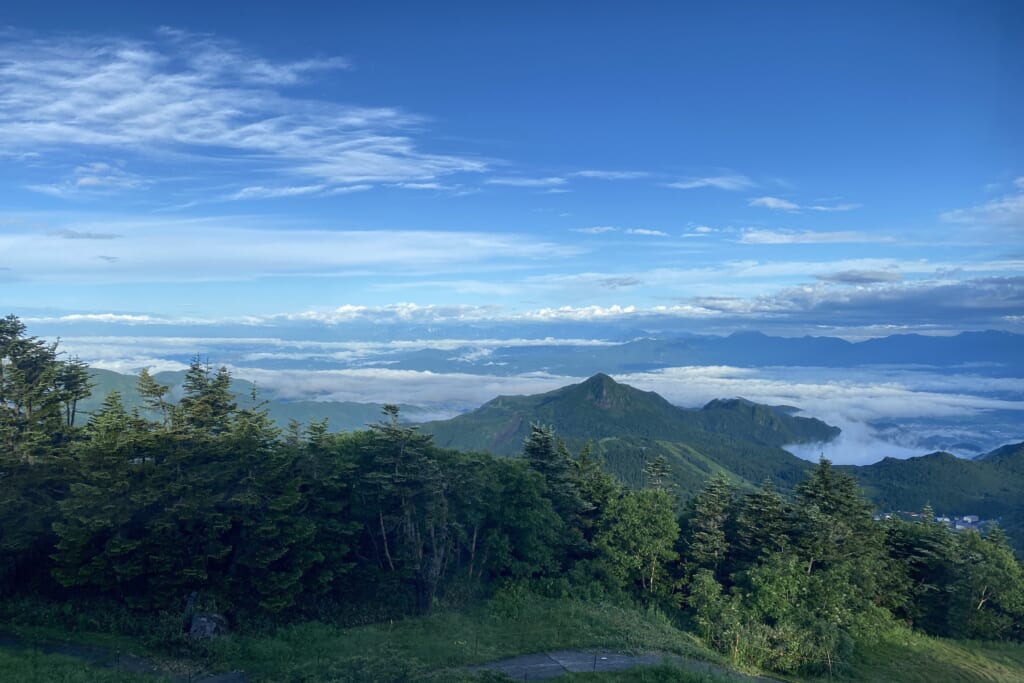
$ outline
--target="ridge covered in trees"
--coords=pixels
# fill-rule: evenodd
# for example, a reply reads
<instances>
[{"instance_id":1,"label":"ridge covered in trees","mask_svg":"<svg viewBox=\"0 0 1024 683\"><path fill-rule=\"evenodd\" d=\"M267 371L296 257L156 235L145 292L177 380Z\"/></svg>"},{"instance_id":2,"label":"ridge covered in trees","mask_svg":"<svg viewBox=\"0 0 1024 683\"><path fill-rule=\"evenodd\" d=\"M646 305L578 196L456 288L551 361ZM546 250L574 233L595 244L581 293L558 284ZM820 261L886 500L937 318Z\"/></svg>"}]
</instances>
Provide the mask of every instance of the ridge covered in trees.
<instances>
[{"instance_id":1,"label":"ridge covered in trees","mask_svg":"<svg viewBox=\"0 0 1024 683\"><path fill-rule=\"evenodd\" d=\"M638 603L662 610L736 661L785 672L833 672L882 629L901 622L927 633L956 638L1024 640L1024 575L1002 532L955 534L935 521L927 508L921 522L876 521L854 478L824 459L793 486L793 497L784 497L769 479L755 490L720 472L684 501L666 456L645 457L642 486L627 487L604 469L600 452L565 442L550 426L530 424L517 458L438 447L434 437L400 421L398 406L386 406L380 421L359 432L331 433L324 421L278 429L256 398L242 404L230 390L230 373L195 359L186 374L181 400L170 401L168 388L144 372L137 382L148 411L126 408L118 394L110 394L84 427L74 427L76 404L89 390L85 365L61 358L56 346L29 336L15 317L0 322L0 597L36 595L55 600L106 599L136 610L181 612L198 603L233 620L335 618L353 605L371 606L378 617L430 612L440 599L473 599L503 586L522 585L553 594ZM593 399L613 406L616 390L606 383Z\"/></svg>"}]
</instances>

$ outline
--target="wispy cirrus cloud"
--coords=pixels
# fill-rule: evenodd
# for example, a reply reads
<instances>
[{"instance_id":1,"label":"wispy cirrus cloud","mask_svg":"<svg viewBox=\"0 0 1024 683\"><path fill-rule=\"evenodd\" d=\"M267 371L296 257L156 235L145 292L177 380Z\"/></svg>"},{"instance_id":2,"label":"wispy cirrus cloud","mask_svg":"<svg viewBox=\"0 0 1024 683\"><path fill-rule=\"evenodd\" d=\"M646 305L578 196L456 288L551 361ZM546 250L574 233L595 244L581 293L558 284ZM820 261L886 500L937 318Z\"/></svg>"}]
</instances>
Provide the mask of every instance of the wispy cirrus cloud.
<instances>
[{"instance_id":1,"label":"wispy cirrus cloud","mask_svg":"<svg viewBox=\"0 0 1024 683\"><path fill-rule=\"evenodd\" d=\"M794 212L802 210L809 210L821 212L843 212L855 210L863 206L858 203L844 203L829 205L822 204L806 205L802 205L790 200L771 196L763 196L749 200L748 205L755 207Z\"/></svg>"},{"instance_id":2,"label":"wispy cirrus cloud","mask_svg":"<svg viewBox=\"0 0 1024 683\"><path fill-rule=\"evenodd\" d=\"M740 234L739 242L745 244L812 244L865 243L879 243L894 242L893 237L857 231L784 231L757 229L747 229Z\"/></svg>"},{"instance_id":3,"label":"wispy cirrus cloud","mask_svg":"<svg viewBox=\"0 0 1024 683\"><path fill-rule=\"evenodd\" d=\"M719 175L717 176L693 177L666 184L667 187L682 189L714 188L723 190L736 191L748 189L756 186L755 182L746 176L742 175Z\"/></svg>"},{"instance_id":4,"label":"wispy cirrus cloud","mask_svg":"<svg viewBox=\"0 0 1024 683\"><path fill-rule=\"evenodd\" d=\"M82 196L108 194L128 190L138 189L149 185L150 181L136 174L128 172L119 166L103 162L95 162L75 167L62 181L49 184L27 184L27 189L57 197L66 198L74 196Z\"/></svg>"},{"instance_id":5,"label":"wispy cirrus cloud","mask_svg":"<svg viewBox=\"0 0 1024 683\"><path fill-rule=\"evenodd\" d=\"M1005 195L989 202L969 208L952 210L940 214L940 219L944 222L958 224L982 226L1009 229L1015 231L1024 230L1024 177L1019 177L1014 180L1015 193Z\"/></svg>"},{"instance_id":6,"label":"wispy cirrus cloud","mask_svg":"<svg viewBox=\"0 0 1024 683\"><path fill-rule=\"evenodd\" d=\"M252 186L246 187L226 197L233 200L248 199L257 199L287 197L299 196L320 193L326 189L326 185L307 185L303 186L272 187ZM371 187L367 185L366 188Z\"/></svg>"},{"instance_id":7,"label":"wispy cirrus cloud","mask_svg":"<svg viewBox=\"0 0 1024 683\"><path fill-rule=\"evenodd\" d=\"M63 239L76 240L109 240L124 237L120 234L72 230L70 229L49 232L49 236L58 237Z\"/></svg>"},{"instance_id":8,"label":"wispy cirrus cloud","mask_svg":"<svg viewBox=\"0 0 1024 683\"><path fill-rule=\"evenodd\" d=\"M827 212L843 212L855 210L862 207L863 205L859 203L839 203L841 204L829 205L809 205L802 208L804 208L816 211Z\"/></svg>"},{"instance_id":9,"label":"wispy cirrus cloud","mask_svg":"<svg viewBox=\"0 0 1024 683\"><path fill-rule=\"evenodd\" d=\"M858 285L863 284L871 284L897 282L903 279L902 274L897 271L887 270L849 270L837 272L814 275L819 280L827 282Z\"/></svg>"},{"instance_id":10,"label":"wispy cirrus cloud","mask_svg":"<svg viewBox=\"0 0 1024 683\"><path fill-rule=\"evenodd\" d=\"M270 199L292 197L316 195L335 195L366 191L371 189L375 186L368 184L359 184L334 187L322 185L284 186L277 187L248 186L224 198L230 200Z\"/></svg>"},{"instance_id":11,"label":"wispy cirrus cloud","mask_svg":"<svg viewBox=\"0 0 1024 683\"><path fill-rule=\"evenodd\" d=\"M43 37L10 32L0 44L0 153L11 155L32 153L37 162L59 168L62 159L74 156L142 157L157 175L160 158L187 156L193 165L230 163L254 173L286 173L329 186L384 182L429 182L450 174L485 172L488 162L468 155L426 153L408 131L423 124L422 118L393 107L358 107L296 97L290 88L325 73L349 68L348 60L336 57L285 62L266 59L247 52L230 41L163 28L147 41L106 36L52 35ZM126 175L102 159L90 170L76 171L59 183L34 185L37 191L66 195L89 189L136 190L143 180Z\"/></svg>"},{"instance_id":12,"label":"wispy cirrus cloud","mask_svg":"<svg viewBox=\"0 0 1024 683\"><path fill-rule=\"evenodd\" d=\"M750 199L747 204L754 207L761 207L776 210L795 211L800 209L799 205L791 201L775 197L767 196Z\"/></svg>"},{"instance_id":13,"label":"wispy cirrus cloud","mask_svg":"<svg viewBox=\"0 0 1024 683\"><path fill-rule=\"evenodd\" d=\"M502 186L532 188L559 188L567 183L566 179L561 177L530 177L513 176L509 177L504 177L492 178L485 180L485 184Z\"/></svg>"},{"instance_id":14,"label":"wispy cirrus cloud","mask_svg":"<svg viewBox=\"0 0 1024 683\"><path fill-rule=\"evenodd\" d=\"M642 171L619 171L597 170L585 170L572 173L573 176L580 177L604 180L630 180L648 177L652 174Z\"/></svg>"},{"instance_id":15,"label":"wispy cirrus cloud","mask_svg":"<svg viewBox=\"0 0 1024 683\"><path fill-rule=\"evenodd\" d=\"M583 228L576 228L570 229L574 232L597 235L618 232L628 235L655 237L665 237L670 236L665 232L657 229L641 228L620 228L616 226L592 226Z\"/></svg>"},{"instance_id":16,"label":"wispy cirrus cloud","mask_svg":"<svg viewBox=\"0 0 1024 683\"><path fill-rule=\"evenodd\" d=\"M638 286L642 284L640 280L634 277L630 277L611 277L602 279L598 281L598 284L603 287L610 289L618 289Z\"/></svg>"},{"instance_id":17,"label":"wispy cirrus cloud","mask_svg":"<svg viewBox=\"0 0 1024 683\"><path fill-rule=\"evenodd\" d=\"M620 228L613 226L590 226L592 227L577 228L573 228L572 231L585 234L604 234L618 231Z\"/></svg>"},{"instance_id":18,"label":"wispy cirrus cloud","mask_svg":"<svg viewBox=\"0 0 1024 683\"><path fill-rule=\"evenodd\" d=\"M685 238L706 238L720 231L707 225L697 225L688 227L686 231L681 236Z\"/></svg>"},{"instance_id":19,"label":"wispy cirrus cloud","mask_svg":"<svg viewBox=\"0 0 1024 683\"><path fill-rule=\"evenodd\" d=\"M520 269L532 263L571 258L583 252L580 247L555 243L520 234L489 232L291 229L233 226L230 220L212 218L199 220L161 220L145 219L76 223L48 234L30 230L0 232L0 253L19 253L16 269L20 277L35 281L88 283L249 281L265 277L311 277L333 275L446 272L455 267L465 270L494 268L497 264ZM96 262L99 256L108 257L105 263Z\"/></svg>"}]
</instances>

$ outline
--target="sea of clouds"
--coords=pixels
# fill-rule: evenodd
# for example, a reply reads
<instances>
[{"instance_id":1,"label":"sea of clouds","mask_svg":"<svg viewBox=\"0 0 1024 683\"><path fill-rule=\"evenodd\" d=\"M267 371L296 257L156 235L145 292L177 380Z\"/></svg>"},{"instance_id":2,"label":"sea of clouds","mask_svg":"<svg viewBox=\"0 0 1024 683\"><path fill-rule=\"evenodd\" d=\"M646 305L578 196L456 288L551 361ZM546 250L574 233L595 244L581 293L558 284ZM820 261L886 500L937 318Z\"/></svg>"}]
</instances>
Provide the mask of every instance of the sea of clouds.
<instances>
[{"instance_id":1,"label":"sea of clouds","mask_svg":"<svg viewBox=\"0 0 1024 683\"><path fill-rule=\"evenodd\" d=\"M716 398L742 397L762 404L796 406L802 415L819 418L842 429L841 437L828 444L793 445L791 452L813 461L823 454L839 464L866 464L887 457L905 458L943 449L968 458L1009 442L1024 440L1024 378L992 376L990 368L983 375L968 367L953 370L919 366L870 366L835 368L793 366L752 368L717 365L673 367L612 375L618 381L659 394L678 406L695 409ZM422 406L434 417L446 417L470 410L499 395L526 395L546 392L586 379L537 367L506 374L487 363L494 349L564 348L567 353L616 343L597 339L474 339L397 340L385 342L284 340L273 337L202 337L74 336L61 339L61 348L98 368L131 374L146 366L153 372L184 369L193 355L208 357L214 365L226 365L237 378L253 381L265 396L281 400L393 402ZM442 370L396 368L412 355L425 352L440 353Z\"/></svg>"}]
</instances>

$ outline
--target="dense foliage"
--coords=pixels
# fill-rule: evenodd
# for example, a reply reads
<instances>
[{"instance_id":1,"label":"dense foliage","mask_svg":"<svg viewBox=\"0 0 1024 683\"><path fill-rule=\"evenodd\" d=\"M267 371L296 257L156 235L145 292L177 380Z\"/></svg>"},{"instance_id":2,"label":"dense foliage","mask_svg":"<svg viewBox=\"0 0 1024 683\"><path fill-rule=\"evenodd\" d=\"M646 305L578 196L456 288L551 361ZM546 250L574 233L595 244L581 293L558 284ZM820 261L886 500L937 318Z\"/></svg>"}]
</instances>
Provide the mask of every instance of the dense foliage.
<instances>
[{"instance_id":1,"label":"dense foliage","mask_svg":"<svg viewBox=\"0 0 1024 683\"><path fill-rule=\"evenodd\" d=\"M574 452L548 427L533 424L516 459L438 448L431 437L400 421L398 407L386 406L381 421L360 432L331 433L322 421L279 431L257 400L237 401L227 371L193 360L179 401L146 372L138 380L146 411L126 409L117 393L110 394L84 427L74 427L75 403L89 392L84 365L61 359L56 347L28 336L19 321L11 316L0 323L0 595L35 594L63 600L106 598L145 611L215 609L232 619L337 617L354 605L374 606L376 617L429 612L441 600L452 602L527 583L548 592L651 605L694 627L708 643L739 661L782 671L830 671L844 664L854 648L897 621L949 638L1024 639L1024 575L1001 532L955 534L926 516L923 522L875 521L853 478L822 460L785 500L769 483L742 494L726 476L713 477L681 507L667 458L650 459L644 471L645 487L627 489L609 475L588 446Z\"/></svg>"}]
</instances>

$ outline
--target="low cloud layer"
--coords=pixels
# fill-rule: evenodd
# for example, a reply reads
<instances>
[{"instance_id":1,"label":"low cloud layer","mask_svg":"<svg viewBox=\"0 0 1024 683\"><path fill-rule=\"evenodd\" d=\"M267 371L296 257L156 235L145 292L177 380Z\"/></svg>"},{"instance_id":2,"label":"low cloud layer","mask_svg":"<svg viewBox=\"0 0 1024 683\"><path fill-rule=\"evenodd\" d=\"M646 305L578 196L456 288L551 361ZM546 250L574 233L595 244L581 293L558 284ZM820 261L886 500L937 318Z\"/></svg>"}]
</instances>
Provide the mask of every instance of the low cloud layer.
<instances>
[{"instance_id":1,"label":"low cloud layer","mask_svg":"<svg viewBox=\"0 0 1024 683\"><path fill-rule=\"evenodd\" d=\"M422 406L437 415L450 415L473 409L498 395L540 394L586 378L541 370L483 374L476 369L489 362L493 352L501 348L563 347L567 353L616 343L597 339L453 339L376 342L292 340L271 337L222 338L208 337L111 337L67 337L62 347L97 367L130 373L147 366L154 370L181 369L192 354L208 356L214 364L226 364L236 377L253 381L269 396L286 400L320 400L405 403ZM906 457L936 450L929 444L957 443L956 433L969 433L978 450L999 446L993 439L1024 439L1016 427L1024 413L1024 379L978 374L970 367L941 371L929 367L881 366L856 368L691 366L615 375L615 379L643 390L655 391L676 405L695 409L716 398L742 397L763 404L796 406L807 414L843 428L843 436L833 444L793 446L793 453L814 460L821 453L839 463L865 464L886 457ZM393 357L421 351L439 351L449 370L429 371L390 367ZM945 441L937 440L944 432L952 435ZM452 371L465 364L466 372Z\"/></svg>"}]
</instances>

